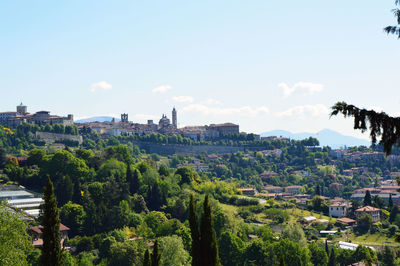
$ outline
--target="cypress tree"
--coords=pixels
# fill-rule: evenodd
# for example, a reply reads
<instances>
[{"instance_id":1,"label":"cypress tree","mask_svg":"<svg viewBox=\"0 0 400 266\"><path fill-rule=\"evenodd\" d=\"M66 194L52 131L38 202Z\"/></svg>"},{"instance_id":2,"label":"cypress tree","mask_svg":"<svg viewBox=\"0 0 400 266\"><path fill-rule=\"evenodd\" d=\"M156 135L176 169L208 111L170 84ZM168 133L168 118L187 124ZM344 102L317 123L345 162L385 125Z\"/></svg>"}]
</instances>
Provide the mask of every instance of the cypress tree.
<instances>
[{"instance_id":1,"label":"cypress tree","mask_svg":"<svg viewBox=\"0 0 400 266\"><path fill-rule=\"evenodd\" d=\"M140 173L135 167L133 172L129 163L127 165L126 179L126 180L129 185L129 190L131 194L133 194L137 193L138 190L140 185L139 177Z\"/></svg>"},{"instance_id":2,"label":"cypress tree","mask_svg":"<svg viewBox=\"0 0 400 266\"><path fill-rule=\"evenodd\" d=\"M388 205L390 211L393 207L393 201L392 196L390 193Z\"/></svg>"},{"instance_id":3,"label":"cypress tree","mask_svg":"<svg viewBox=\"0 0 400 266\"><path fill-rule=\"evenodd\" d=\"M389 218L390 223L394 222L394 221L399 213L400 213L399 207L396 205L394 205L391 210Z\"/></svg>"},{"instance_id":4,"label":"cypress tree","mask_svg":"<svg viewBox=\"0 0 400 266\"><path fill-rule=\"evenodd\" d=\"M280 264L278 265L282 266L286 266L286 264L284 260L284 256L282 252L280 259Z\"/></svg>"},{"instance_id":5,"label":"cypress tree","mask_svg":"<svg viewBox=\"0 0 400 266\"><path fill-rule=\"evenodd\" d=\"M143 266L151 266L150 261L150 254L148 249L147 248L144 255L144 259Z\"/></svg>"},{"instance_id":6,"label":"cypress tree","mask_svg":"<svg viewBox=\"0 0 400 266\"><path fill-rule=\"evenodd\" d=\"M336 260L336 256L334 250L334 248L333 248L330 253L328 264L328 266L335 266L337 265Z\"/></svg>"},{"instance_id":7,"label":"cypress tree","mask_svg":"<svg viewBox=\"0 0 400 266\"><path fill-rule=\"evenodd\" d=\"M196 209L193 198L193 195L190 196L189 217L189 222L191 231L192 247L192 266L200 266L200 236L198 224L198 219Z\"/></svg>"},{"instance_id":8,"label":"cypress tree","mask_svg":"<svg viewBox=\"0 0 400 266\"><path fill-rule=\"evenodd\" d=\"M328 244L326 239L325 244L325 250L328 257L329 257L330 253L329 255L329 249Z\"/></svg>"},{"instance_id":9,"label":"cypress tree","mask_svg":"<svg viewBox=\"0 0 400 266\"><path fill-rule=\"evenodd\" d=\"M371 195L369 190L367 190L365 195L363 203L364 203L364 206L371 206L372 204Z\"/></svg>"},{"instance_id":10,"label":"cypress tree","mask_svg":"<svg viewBox=\"0 0 400 266\"><path fill-rule=\"evenodd\" d=\"M165 203L165 199L164 194L161 190L157 181L153 184L153 185L150 191L149 200L149 207L155 210L157 210Z\"/></svg>"},{"instance_id":11,"label":"cypress tree","mask_svg":"<svg viewBox=\"0 0 400 266\"><path fill-rule=\"evenodd\" d=\"M218 254L218 248L216 240L216 234L214 228L213 221L213 217L211 211L211 207L208 199L208 195L206 195L203 205L203 212L201 220L200 231L200 245L201 265L205 265L210 266L220 265L220 262Z\"/></svg>"},{"instance_id":12,"label":"cypress tree","mask_svg":"<svg viewBox=\"0 0 400 266\"><path fill-rule=\"evenodd\" d=\"M59 211L57 207L57 200L54 194L54 188L52 183L49 177L47 179L47 184L44 188L44 204L42 208L43 212L42 230L43 234L43 245L42 252L41 261L43 265L52 265L57 266L62 265L62 254L60 240L61 242L59 228L60 226Z\"/></svg>"},{"instance_id":13,"label":"cypress tree","mask_svg":"<svg viewBox=\"0 0 400 266\"><path fill-rule=\"evenodd\" d=\"M319 183L316 188L316 195L319 196L321 195L320 187Z\"/></svg>"},{"instance_id":14,"label":"cypress tree","mask_svg":"<svg viewBox=\"0 0 400 266\"><path fill-rule=\"evenodd\" d=\"M161 253L160 255L159 252L158 241L157 238L154 244L153 252L151 256L151 266L159 266L160 264Z\"/></svg>"}]
</instances>

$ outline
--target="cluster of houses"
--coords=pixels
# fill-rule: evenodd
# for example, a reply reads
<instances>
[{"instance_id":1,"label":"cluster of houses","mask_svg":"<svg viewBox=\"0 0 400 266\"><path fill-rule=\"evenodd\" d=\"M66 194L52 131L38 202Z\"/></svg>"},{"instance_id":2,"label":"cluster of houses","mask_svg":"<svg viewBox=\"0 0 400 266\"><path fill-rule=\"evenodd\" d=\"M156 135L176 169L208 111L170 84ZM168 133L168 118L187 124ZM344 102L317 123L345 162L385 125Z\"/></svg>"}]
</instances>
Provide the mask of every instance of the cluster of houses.
<instances>
[{"instance_id":1,"label":"cluster of houses","mask_svg":"<svg viewBox=\"0 0 400 266\"><path fill-rule=\"evenodd\" d=\"M186 166L191 168L198 172L202 172L209 171L210 168L208 164L204 163L203 163L198 159L194 159L193 158L192 163L186 164L178 164L177 167L179 167Z\"/></svg>"},{"instance_id":2,"label":"cluster of houses","mask_svg":"<svg viewBox=\"0 0 400 266\"><path fill-rule=\"evenodd\" d=\"M66 117L54 115L50 115L50 111L39 111L32 114L27 111L27 106L21 104L16 107L16 111L12 111L0 112L0 124L4 124L8 126L15 127L24 123L34 124L39 125L51 125L56 124L73 125L74 123L73 115L71 114L67 115Z\"/></svg>"},{"instance_id":3,"label":"cluster of houses","mask_svg":"<svg viewBox=\"0 0 400 266\"><path fill-rule=\"evenodd\" d=\"M330 156L336 159L343 159L347 160L351 162L355 162L359 160L383 160L386 158L392 163L400 161L400 156L398 155L390 155L386 157L385 153L381 152L363 152L359 151L353 152L348 152L348 150L344 149L334 149L329 152Z\"/></svg>"},{"instance_id":4,"label":"cluster of houses","mask_svg":"<svg viewBox=\"0 0 400 266\"><path fill-rule=\"evenodd\" d=\"M280 198L286 200L295 199L298 204L307 204L312 196L308 194L304 194L304 188L301 186L288 186L284 187L276 186L266 186L261 188L261 194L254 188L241 188L237 189L244 195L251 196L263 196L273 198ZM356 223L356 220L348 218L349 211L352 206L351 202L339 197L331 199L321 196L321 197L329 202L329 216L336 217L339 224L352 225ZM376 222L380 221L380 209L370 206L364 206L354 211L356 219L368 214L372 217L372 221ZM306 223L316 222L316 217L303 217L302 221ZM400 189L400 186L392 185L393 193L396 189ZM394 204L399 205L399 201L393 200ZM365 191L370 188L361 189L358 191ZM361 200L364 199L365 193L363 196Z\"/></svg>"},{"instance_id":5,"label":"cluster of houses","mask_svg":"<svg viewBox=\"0 0 400 266\"><path fill-rule=\"evenodd\" d=\"M373 196L377 196L383 200L388 205L390 197L392 200L393 204L400 205L400 187L396 182L395 180L386 180L381 182L380 181L380 186L376 187L371 187L359 189L354 190L353 194L351 195L351 199L354 200L361 202L364 198L368 190L372 197Z\"/></svg>"}]
</instances>

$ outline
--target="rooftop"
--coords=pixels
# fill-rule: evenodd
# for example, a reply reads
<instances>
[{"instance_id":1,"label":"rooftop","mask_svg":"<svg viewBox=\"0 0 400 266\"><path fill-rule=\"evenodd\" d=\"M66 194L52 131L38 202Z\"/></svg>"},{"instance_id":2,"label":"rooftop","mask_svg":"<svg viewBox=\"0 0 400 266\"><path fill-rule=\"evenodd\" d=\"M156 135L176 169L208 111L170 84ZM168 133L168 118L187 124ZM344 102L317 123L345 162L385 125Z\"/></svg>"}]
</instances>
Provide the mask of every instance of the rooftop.
<instances>
[{"instance_id":1,"label":"rooftop","mask_svg":"<svg viewBox=\"0 0 400 266\"><path fill-rule=\"evenodd\" d=\"M13 191L0 191L0 199L10 198L17 197L33 197L33 194L23 190L17 190Z\"/></svg>"},{"instance_id":2,"label":"rooftop","mask_svg":"<svg viewBox=\"0 0 400 266\"><path fill-rule=\"evenodd\" d=\"M381 209L370 206L364 206L364 207L357 209L356 212L365 212L378 211Z\"/></svg>"}]
</instances>

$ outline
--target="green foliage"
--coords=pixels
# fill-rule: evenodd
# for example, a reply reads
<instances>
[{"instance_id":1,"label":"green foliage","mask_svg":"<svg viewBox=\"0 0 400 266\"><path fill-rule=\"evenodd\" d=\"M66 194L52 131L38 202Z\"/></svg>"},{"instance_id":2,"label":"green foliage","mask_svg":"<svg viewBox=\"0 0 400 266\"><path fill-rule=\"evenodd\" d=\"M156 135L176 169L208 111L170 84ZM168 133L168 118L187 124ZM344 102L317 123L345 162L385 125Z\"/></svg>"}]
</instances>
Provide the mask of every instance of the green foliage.
<instances>
[{"instance_id":1,"label":"green foliage","mask_svg":"<svg viewBox=\"0 0 400 266\"><path fill-rule=\"evenodd\" d=\"M164 213L162 212L156 211L152 211L145 217L145 221L148 227L156 234L161 225L168 221L168 220Z\"/></svg>"},{"instance_id":2,"label":"green foliage","mask_svg":"<svg viewBox=\"0 0 400 266\"><path fill-rule=\"evenodd\" d=\"M85 251L90 251L94 249L94 244L92 238L90 237L82 236L84 237L80 237L76 247L78 253Z\"/></svg>"},{"instance_id":3,"label":"green foliage","mask_svg":"<svg viewBox=\"0 0 400 266\"><path fill-rule=\"evenodd\" d=\"M160 265L161 255L159 252L159 246L158 239L156 239L154 244L153 251L150 257L151 259L151 266L158 266Z\"/></svg>"},{"instance_id":4,"label":"green foliage","mask_svg":"<svg viewBox=\"0 0 400 266\"><path fill-rule=\"evenodd\" d=\"M211 207L209 202L208 195L206 195L204 200L203 207L203 211L201 219L200 230L200 254L202 259L201 262L204 265L208 265L212 266L216 265L220 265L219 257L218 252L218 247L216 239L216 234L214 229L214 225L213 216L211 211Z\"/></svg>"},{"instance_id":5,"label":"green foliage","mask_svg":"<svg viewBox=\"0 0 400 266\"><path fill-rule=\"evenodd\" d=\"M289 215L285 210L276 208L270 208L268 209L267 209L263 212L266 214L267 218L271 219L277 223L283 223L289 220Z\"/></svg>"},{"instance_id":6,"label":"green foliage","mask_svg":"<svg viewBox=\"0 0 400 266\"><path fill-rule=\"evenodd\" d=\"M396 255L393 249L387 246L384 246L383 250L378 254L378 257L380 257L380 261L382 266L393 266L398 265L396 262Z\"/></svg>"},{"instance_id":7,"label":"green foliage","mask_svg":"<svg viewBox=\"0 0 400 266\"><path fill-rule=\"evenodd\" d=\"M29 151L27 162L28 165L34 165L41 166L45 158L46 154L46 153L44 150L40 149L33 149Z\"/></svg>"},{"instance_id":8,"label":"green foliage","mask_svg":"<svg viewBox=\"0 0 400 266\"><path fill-rule=\"evenodd\" d=\"M86 214L82 205L71 203L73 202L68 202L68 203L64 205L61 209L60 213L60 217L63 224L64 224L70 228L70 233L69 231L70 236L73 236L79 234L83 228L83 225L85 220Z\"/></svg>"},{"instance_id":9,"label":"green foliage","mask_svg":"<svg viewBox=\"0 0 400 266\"><path fill-rule=\"evenodd\" d=\"M168 167L163 164L159 167L158 171L160 176L168 177L170 174Z\"/></svg>"},{"instance_id":10,"label":"green foliage","mask_svg":"<svg viewBox=\"0 0 400 266\"><path fill-rule=\"evenodd\" d=\"M303 230L299 224L288 224L284 229L282 232L281 236L282 238L291 240L299 243L303 245L307 244L306 243L306 238Z\"/></svg>"},{"instance_id":11,"label":"green foliage","mask_svg":"<svg viewBox=\"0 0 400 266\"><path fill-rule=\"evenodd\" d=\"M198 176L197 172L196 172L190 168L185 166L186 167L181 167L176 170L175 175L177 175L181 176L181 178L180 185L185 184L191 184L192 181L197 179L198 177Z\"/></svg>"},{"instance_id":12,"label":"green foliage","mask_svg":"<svg viewBox=\"0 0 400 266\"><path fill-rule=\"evenodd\" d=\"M222 265L241 265L243 261L243 254L245 250L245 244L240 238L228 231L224 231L226 232L222 233L220 238L218 242L219 250L219 257L220 255Z\"/></svg>"},{"instance_id":13,"label":"green foliage","mask_svg":"<svg viewBox=\"0 0 400 266\"><path fill-rule=\"evenodd\" d=\"M59 228L60 226L59 211L57 207L57 201L54 192L53 184L48 177L46 186L44 189L44 202L43 209L42 226L43 226L42 230L43 244L41 260L43 265L56 265L54 266L62 265L62 255L60 241L60 232Z\"/></svg>"},{"instance_id":14,"label":"green foliage","mask_svg":"<svg viewBox=\"0 0 400 266\"><path fill-rule=\"evenodd\" d=\"M198 219L197 215L196 206L194 202L193 196L191 193L190 197L189 216L189 222L191 231L192 247L192 265L195 266L200 266L201 264L200 237L200 233L198 225Z\"/></svg>"},{"instance_id":15,"label":"green foliage","mask_svg":"<svg viewBox=\"0 0 400 266\"><path fill-rule=\"evenodd\" d=\"M73 257L69 251L63 251L63 265L66 266L76 266L78 265L77 260L75 257Z\"/></svg>"},{"instance_id":16,"label":"green foliage","mask_svg":"<svg viewBox=\"0 0 400 266\"><path fill-rule=\"evenodd\" d=\"M124 182L126 179L126 166L123 162L116 160L118 159L110 158L112 159L107 160L100 168L97 175L98 180L104 182L106 181L113 180L117 182Z\"/></svg>"},{"instance_id":17,"label":"green foliage","mask_svg":"<svg viewBox=\"0 0 400 266\"><path fill-rule=\"evenodd\" d=\"M365 233L371 228L372 224L372 219L371 215L367 214L366 214L359 218L357 224L359 225L357 226L358 230L362 233Z\"/></svg>"},{"instance_id":18,"label":"green foliage","mask_svg":"<svg viewBox=\"0 0 400 266\"><path fill-rule=\"evenodd\" d=\"M279 262L282 256L286 265L305 265L310 266L312 265L310 259L311 257L308 248L300 243L287 239L283 239L279 241L271 244L267 248L266 254L267 260L267 265L277 265Z\"/></svg>"},{"instance_id":19,"label":"green foliage","mask_svg":"<svg viewBox=\"0 0 400 266\"><path fill-rule=\"evenodd\" d=\"M99 249L101 259L102 258L106 258L110 256L111 250L111 246L117 242L115 238L116 237L111 236L107 236L109 237L104 238L101 243Z\"/></svg>"},{"instance_id":20,"label":"green foliage","mask_svg":"<svg viewBox=\"0 0 400 266\"><path fill-rule=\"evenodd\" d=\"M159 239L161 257L160 261L160 265L171 266L180 266L187 265L189 260L189 253L185 249L181 238L177 236L173 235L174 236L169 236L163 237Z\"/></svg>"},{"instance_id":21,"label":"green foliage","mask_svg":"<svg viewBox=\"0 0 400 266\"><path fill-rule=\"evenodd\" d=\"M314 265L326 266L328 263L328 256L324 248L320 247L319 245L315 243L311 243L308 247L310 251L311 255L311 261L313 264Z\"/></svg>"},{"instance_id":22,"label":"green foliage","mask_svg":"<svg viewBox=\"0 0 400 266\"><path fill-rule=\"evenodd\" d=\"M363 201L364 206L370 206L372 205L372 201L370 192L371 191L367 190Z\"/></svg>"},{"instance_id":23,"label":"green foliage","mask_svg":"<svg viewBox=\"0 0 400 266\"><path fill-rule=\"evenodd\" d=\"M400 141L400 136L398 132L400 132L400 119L393 117L388 116L385 112L378 112L371 110L361 109L353 105L349 105L344 102L337 102L332 108L331 116L341 113L346 117L350 116L354 117L354 129L359 129L363 132L367 130L367 126L369 123L370 134L371 140L374 145L377 141L377 137L381 135L380 143L382 143L385 151L387 155L390 154L393 146Z\"/></svg>"},{"instance_id":24,"label":"green foliage","mask_svg":"<svg viewBox=\"0 0 400 266\"><path fill-rule=\"evenodd\" d=\"M336 256L335 253L335 249L333 248L330 253L329 259L328 262L328 266L337 266Z\"/></svg>"},{"instance_id":25,"label":"green foliage","mask_svg":"<svg viewBox=\"0 0 400 266\"><path fill-rule=\"evenodd\" d=\"M118 266L137 265L141 265L142 263L142 255L143 253L136 242L137 241L128 241L124 242L117 242L111 245L110 252L109 263L108 265Z\"/></svg>"},{"instance_id":26,"label":"green foliage","mask_svg":"<svg viewBox=\"0 0 400 266\"><path fill-rule=\"evenodd\" d=\"M374 251L367 247L360 245L359 245L355 251L354 253L354 257L356 261L361 261L367 264L368 265L372 265L372 263L375 263L377 259L375 254Z\"/></svg>"},{"instance_id":27,"label":"green foliage","mask_svg":"<svg viewBox=\"0 0 400 266\"><path fill-rule=\"evenodd\" d=\"M148 249L147 248L144 255L143 266L151 266L150 258L150 254Z\"/></svg>"},{"instance_id":28,"label":"green foliage","mask_svg":"<svg viewBox=\"0 0 400 266\"><path fill-rule=\"evenodd\" d=\"M0 201L0 265L27 265L27 261L28 257L33 250L29 235L27 233L27 224L22 218L19 213L15 213L10 211L8 207L4 205Z\"/></svg>"}]
</instances>

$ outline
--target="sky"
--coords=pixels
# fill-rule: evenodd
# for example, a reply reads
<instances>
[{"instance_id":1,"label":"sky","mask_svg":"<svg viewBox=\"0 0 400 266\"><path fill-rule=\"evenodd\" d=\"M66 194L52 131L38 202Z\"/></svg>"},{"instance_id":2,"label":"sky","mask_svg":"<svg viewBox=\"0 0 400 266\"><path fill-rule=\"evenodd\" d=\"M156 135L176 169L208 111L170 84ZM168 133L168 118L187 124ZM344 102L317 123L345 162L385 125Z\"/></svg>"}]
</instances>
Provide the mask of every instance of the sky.
<instances>
[{"instance_id":1,"label":"sky","mask_svg":"<svg viewBox=\"0 0 400 266\"><path fill-rule=\"evenodd\" d=\"M395 7L394 0L342 0L332 1L310 0L299 1L257 0L244 1L228 0L176 1L170 0L150 1L81 1L1 1L0 6L0 111L11 111L21 102L28 106L28 111L48 110L57 115L74 114L75 119L104 115L118 116L127 112L131 121L143 123L148 119L158 120L164 112L169 118L174 105L178 112L178 126L231 122L239 124L241 131L257 133L278 129L300 132L317 132L327 127L347 135L369 138L353 130L352 120L339 117L329 117L330 107L340 101L400 116L400 73L400 40L383 32L384 26L396 24L391 10Z\"/></svg>"}]
</instances>

